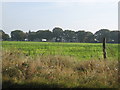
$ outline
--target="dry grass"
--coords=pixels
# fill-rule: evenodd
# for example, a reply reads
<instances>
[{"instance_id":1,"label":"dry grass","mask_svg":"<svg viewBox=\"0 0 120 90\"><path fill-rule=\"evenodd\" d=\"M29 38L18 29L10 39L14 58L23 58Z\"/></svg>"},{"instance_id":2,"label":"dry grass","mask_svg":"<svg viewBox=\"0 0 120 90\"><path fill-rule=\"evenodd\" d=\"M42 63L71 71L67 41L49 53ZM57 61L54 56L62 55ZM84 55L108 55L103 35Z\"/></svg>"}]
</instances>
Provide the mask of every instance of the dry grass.
<instances>
[{"instance_id":1,"label":"dry grass","mask_svg":"<svg viewBox=\"0 0 120 90\"><path fill-rule=\"evenodd\" d=\"M34 57L26 56L21 53L17 51L11 51L13 52L8 51L4 51L2 55L2 60L3 64L2 68L3 82L3 88L14 87L22 87L35 88L43 87L41 88L49 87L53 88L54 87L63 88L67 87L65 88L119 88L118 77L118 61L116 60L105 60L107 61L101 60L89 60L83 61L77 60L74 58L66 56L38 56Z\"/></svg>"}]
</instances>

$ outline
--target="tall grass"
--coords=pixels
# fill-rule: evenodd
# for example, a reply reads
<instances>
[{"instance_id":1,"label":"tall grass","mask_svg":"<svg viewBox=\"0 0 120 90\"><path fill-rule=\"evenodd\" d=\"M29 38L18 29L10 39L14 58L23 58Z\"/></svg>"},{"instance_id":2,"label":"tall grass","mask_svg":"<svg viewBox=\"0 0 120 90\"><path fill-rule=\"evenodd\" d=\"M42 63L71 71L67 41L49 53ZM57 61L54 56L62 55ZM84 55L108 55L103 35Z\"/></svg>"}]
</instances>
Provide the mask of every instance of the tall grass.
<instances>
[{"instance_id":1,"label":"tall grass","mask_svg":"<svg viewBox=\"0 0 120 90\"><path fill-rule=\"evenodd\" d=\"M83 61L79 60L76 60L76 58L68 56L54 55L39 55L35 57L27 56L24 54L18 51L13 51L5 50L7 51L3 51L2 58L3 62L2 66L3 84L3 88L24 88L22 87L31 88L44 88L48 87L51 88L55 87L62 88L119 88L118 77L118 61L116 60L87 60Z\"/></svg>"}]
</instances>

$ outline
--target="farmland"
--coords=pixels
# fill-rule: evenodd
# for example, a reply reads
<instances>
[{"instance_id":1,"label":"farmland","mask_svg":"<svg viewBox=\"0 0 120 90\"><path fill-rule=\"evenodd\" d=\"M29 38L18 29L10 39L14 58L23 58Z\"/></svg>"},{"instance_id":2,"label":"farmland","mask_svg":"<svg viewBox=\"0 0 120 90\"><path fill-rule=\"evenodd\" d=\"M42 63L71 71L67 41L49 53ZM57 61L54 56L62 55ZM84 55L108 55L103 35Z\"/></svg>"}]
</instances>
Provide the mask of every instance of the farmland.
<instances>
[{"instance_id":1,"label":"farmland","mask_svg":"<svg viewBox=\"0 0 120 90\"><path fill-rule=\"evenodd\" d=\"M54 55L69 56L77 58L81 60L98 59L103 59L102 56L103 54L102 49L102 44L100 43L95 44L97 43L92 44L94 43L60 43L44 42L11 42L7 41L2 43L3 45L3 49L6 49L11 51L16 50L20 51L21 52L26 55L32 56L41 55ZM107 50L108 58L111 59L111 58L113 59L117 59L118 57L118 44L107 44Z\"/></svg>"},{"instance_id":2,"label":"farmland","mask_svg":"<svg viewBox=\"0 0 120 90\"><path fill-rule=\"evenodd\" d=\"M108 88L118 88L118 66L118 44L108 44L108 42L106 46L107 54L107 60L104 60L103 57L102 48L102 44L100 43L74 43L44 42L26 42L18 41L20 42L14 41L3 41L2 44L2 48L3 52L2 54L3 70L2 75L3 73L3 87L32 87L52 87L65 88L63 87L76 88L103 88L107 87Z\"/></svg>"}]
</instances>

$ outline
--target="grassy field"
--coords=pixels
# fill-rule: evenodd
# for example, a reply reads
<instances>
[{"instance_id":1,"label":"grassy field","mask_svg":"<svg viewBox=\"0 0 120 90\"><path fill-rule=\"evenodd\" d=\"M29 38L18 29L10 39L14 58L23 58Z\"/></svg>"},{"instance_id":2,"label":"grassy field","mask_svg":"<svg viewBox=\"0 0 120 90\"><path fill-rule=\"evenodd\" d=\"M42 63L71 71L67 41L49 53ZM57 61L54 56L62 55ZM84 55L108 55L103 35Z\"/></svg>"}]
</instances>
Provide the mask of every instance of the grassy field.
<instances>
[{"instance_id":1,"label":"grassy field","mask_svg":"<svg viewBox=\"0 0 120 90\"><path fill-rule=\"evenodd\" d=\"M91 43L61 43L45 42L9 42L7 41L2 43L3 47L3 49L6 49L11 51L16 50L23 53L24 54L28 56L46 55L51 55L55 56L53 55L69 56L74 57L80 60L84 60L97 59L103 59L102 44L100 43L93 43L95 44ZM117 59L118 57L118 44L107 44L107 53L108 59Z\"/></svg>"},{"instance_id":2,"label":"grassy field","mask_svg":"<svg viewBox=\"0 0 120 90\"><path fill-rule=\"evenodd\" d=\"M47 88L45 87L51 88L55 87L62 88L117 88L119 87L118 76L118 44L107 44L107 60L103 60L102 48L102 44L100 43L64 43L44 42L27 42L5 41L1 43L3 48L2 59L3 65L2 69L3 79L3 88L15 87L38 88Z\"/></svg>"}]
</instances>

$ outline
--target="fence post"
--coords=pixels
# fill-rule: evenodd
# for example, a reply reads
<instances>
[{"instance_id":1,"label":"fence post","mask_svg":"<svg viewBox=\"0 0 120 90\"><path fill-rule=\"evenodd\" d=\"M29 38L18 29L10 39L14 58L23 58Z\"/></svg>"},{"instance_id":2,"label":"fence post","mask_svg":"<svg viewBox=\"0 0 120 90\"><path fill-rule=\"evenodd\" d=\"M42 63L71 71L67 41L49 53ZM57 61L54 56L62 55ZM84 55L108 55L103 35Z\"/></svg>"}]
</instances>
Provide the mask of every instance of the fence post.
<instances>
[{"instance_id":1,"label":"fence post","mask_svg":"<svg viewBox=\"0 0 120 90\"><path fill-rule=\"evenodd\" d=\"M106 56L106 38L104 36L103 41L103 55L104 59L108 58Z\"/></svg>"}]
</instances>

